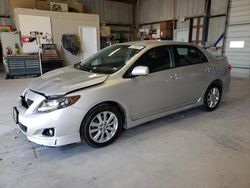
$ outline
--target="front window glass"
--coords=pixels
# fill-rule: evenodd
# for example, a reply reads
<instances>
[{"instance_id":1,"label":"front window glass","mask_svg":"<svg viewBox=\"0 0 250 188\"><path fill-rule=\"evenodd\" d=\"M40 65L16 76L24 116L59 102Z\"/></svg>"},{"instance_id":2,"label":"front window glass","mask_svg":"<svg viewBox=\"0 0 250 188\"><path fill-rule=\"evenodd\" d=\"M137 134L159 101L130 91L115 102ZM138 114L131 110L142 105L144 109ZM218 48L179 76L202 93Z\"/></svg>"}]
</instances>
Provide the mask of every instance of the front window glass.
<instances>
[{"instance_id":1,"label":"front window glass","mask_svg":"<svg viewBox=\"0 0 250 188\"><path fill-rule=\"evenodd\" d=\"M137 61L134 66L146 66L149 68L149 72L151 73L160 71L164 70L169 69L172 67L172 61L170 53L170 48L167 46L159 46L161 47L156 47L152 49L151 49L141 56Z\"/></svg>"},{"instance_id":2,"label":"front window glass","mask_svg":"<svg viewBox=\"0 0 250 188\"><path fill-rule=\"evenodd\" d=\"M129 59L130 59L141 51L144 47L142 46L121 45L113 45L102 50L92 56L84 61L78 64L75 67L80 69L86 71L104 74L111 74L117 71L123 67Z\"/></svg>"}]
</instances>

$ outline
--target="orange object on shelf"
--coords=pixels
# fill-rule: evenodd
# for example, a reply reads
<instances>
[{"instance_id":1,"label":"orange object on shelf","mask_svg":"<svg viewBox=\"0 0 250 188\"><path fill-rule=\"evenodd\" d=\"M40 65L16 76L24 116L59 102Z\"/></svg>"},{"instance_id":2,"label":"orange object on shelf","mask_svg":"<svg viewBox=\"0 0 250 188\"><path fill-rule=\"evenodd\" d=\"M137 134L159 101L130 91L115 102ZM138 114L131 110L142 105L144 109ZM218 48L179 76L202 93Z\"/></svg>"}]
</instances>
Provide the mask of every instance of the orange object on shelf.
<instances>
[{"instance_id":1,"label":"orange object on shelf","mask_svg":"<svg viewBox=\"0 0 250 188\"><path fill-rule=\"evenodd\" d=\"M3 30L5 30L9 32L10 30L11 32L11 26L4 25L0 25L0 31Z\"/></svg>"}]
</instances>

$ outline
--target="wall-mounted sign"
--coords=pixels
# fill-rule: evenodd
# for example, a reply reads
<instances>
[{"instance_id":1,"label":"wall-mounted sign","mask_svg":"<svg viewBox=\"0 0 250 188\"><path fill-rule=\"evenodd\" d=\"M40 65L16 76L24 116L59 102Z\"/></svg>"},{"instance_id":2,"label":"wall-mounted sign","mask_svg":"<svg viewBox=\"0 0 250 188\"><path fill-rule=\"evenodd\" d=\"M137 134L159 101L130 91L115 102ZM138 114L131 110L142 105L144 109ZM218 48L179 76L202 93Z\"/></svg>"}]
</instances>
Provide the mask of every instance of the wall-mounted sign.
<instances>
[{"instance_id":1,"label":"wall-mounted sign","mask_svg":"<svg viewBox=\"0 0 250 188\"><path fill-rule=\"evenodd\" d=\"M50 9L53 11L64 12L68 12L68 4L64 3L52 2L50 2Z\"/></svg>"},{"instance_id":2,"label":"wall-mounted sign","mask_svg":"<svg viewBox=\"0 0 250 188\"><path fill-rule=\"evenodd\" d=\"M184 22L185 21L185 17L179 17L178 20L180 22Z\"/></svg>"},{"instance_id":3,"label":"wall-mounted sign","mask_svg":"<svg viewBox=\"0 0 250 188\"><path fill-rule=\"evenodd\" d=\"M230 48L244 48L245 41L230 41Z\"/></svg>"}]
</instances>

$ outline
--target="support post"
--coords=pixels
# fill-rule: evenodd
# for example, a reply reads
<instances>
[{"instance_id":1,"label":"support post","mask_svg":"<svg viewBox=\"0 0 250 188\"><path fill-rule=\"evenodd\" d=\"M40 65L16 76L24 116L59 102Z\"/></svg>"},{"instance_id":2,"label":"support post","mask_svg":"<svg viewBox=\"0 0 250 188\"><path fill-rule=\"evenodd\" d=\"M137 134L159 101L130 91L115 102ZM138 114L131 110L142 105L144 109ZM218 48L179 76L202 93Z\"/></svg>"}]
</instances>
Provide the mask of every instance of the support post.
<instances>
[{"instance_id":1,"label":"support post","mask_svg":"<svg viewBox=\"0 0 250 188\"><path fill-rule=\"evenodd\" d=\"M205 14L203 22L203 31L202 40L202 44L204 47L206 43L208 38L209 23L209 19L211 11L211 0L206 0L205 5Z\"/></svg>"},{"instance_id":2,"label":"support post","mask_svg":"<svg viewBox=\"0 0 250 188\"><path fill-rule=\"evenodd\" d=\"M190 18L189 31L189 37L188 42L191 43L192 43L193 31L193 18Z\"/></svg>"}]
</instances>

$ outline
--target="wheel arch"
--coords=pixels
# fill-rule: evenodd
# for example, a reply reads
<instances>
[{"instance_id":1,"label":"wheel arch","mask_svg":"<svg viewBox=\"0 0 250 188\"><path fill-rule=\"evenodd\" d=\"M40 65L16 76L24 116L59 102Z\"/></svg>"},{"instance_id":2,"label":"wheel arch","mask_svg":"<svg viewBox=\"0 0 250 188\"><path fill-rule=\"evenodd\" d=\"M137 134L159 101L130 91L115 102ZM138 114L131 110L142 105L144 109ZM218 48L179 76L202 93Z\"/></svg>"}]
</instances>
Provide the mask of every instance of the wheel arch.
<instances>
[{"instance_id":1,"label":"wheel arch","mask_svg":"<svg viewBox=\"0 0 250 188\"><path fill-rule=\"evenodd\" d=\"M99 106L110 105L116 107L118 109L122 116L123 122L123 128L127 128L126 121L127 123L127 113L125 109L120 103L113 101L103 101L99 103L94 105L94 106L90 108L84 117L81 124L79 131L81 132L82 125L86 117L90 112L96 108L101 107Z\"/></svg>"},{"instance_id":2,"label":"wheel arch","mask_svg":"<svg viewBox=\"0 0 250 188\"><path fill-rule=\"evenodd\" d=\"M205 106L207 110L207 111L211 111L215 110L218 106L220 102L223 91L223 82L219 79L215 79L217 80L212 81L207 88L203 98L203 103ZM218 101L217 102L216 106L212 107L208 106L207 101L207 96L209 92L213 87L217 87L219 89L220 97Z\"/></svg>"},{"instance_id":3,"label":"wheel arch","mask_svg":"<svg viewBox=\"0 0 250 188\"><path fill-rule=\"evenodd\" d=\"M205 92L203 96L204 96L203 99L203 104L205 100L205 96L208 91L209 88L214 85L219 86L220 91L223 92L223 82L219 79L217 79L215 80L210 83L205 91Z\"/></svg>"},{"instance_id":4,"label":"wheel arch","mask_svg":"<svg viewBox=\"0 0 250 188\"><path fill-rule=\"evenodd\" d=\"M127 115L125 108L119 103L114 101L105 101L103 102L102 102L98 104L93 107L94 108L100 105L110 105L116 107L118 109L122 116L123 122L123 127L127 126L125 125L126 121Z\"/></svg>"},{"instance_id":5,"label":"wheel arch","mask_svg":"<svg viewBox=\"0 0 250 188\"><path fill-rule=\"evenodd\" d=\"M212 81L209 85L207 89L212 86L215 85L219 86L221 90L222 93L223 89L223 82L219 79L215 79L217 80Z\"/></svg>"}]
</instances>

